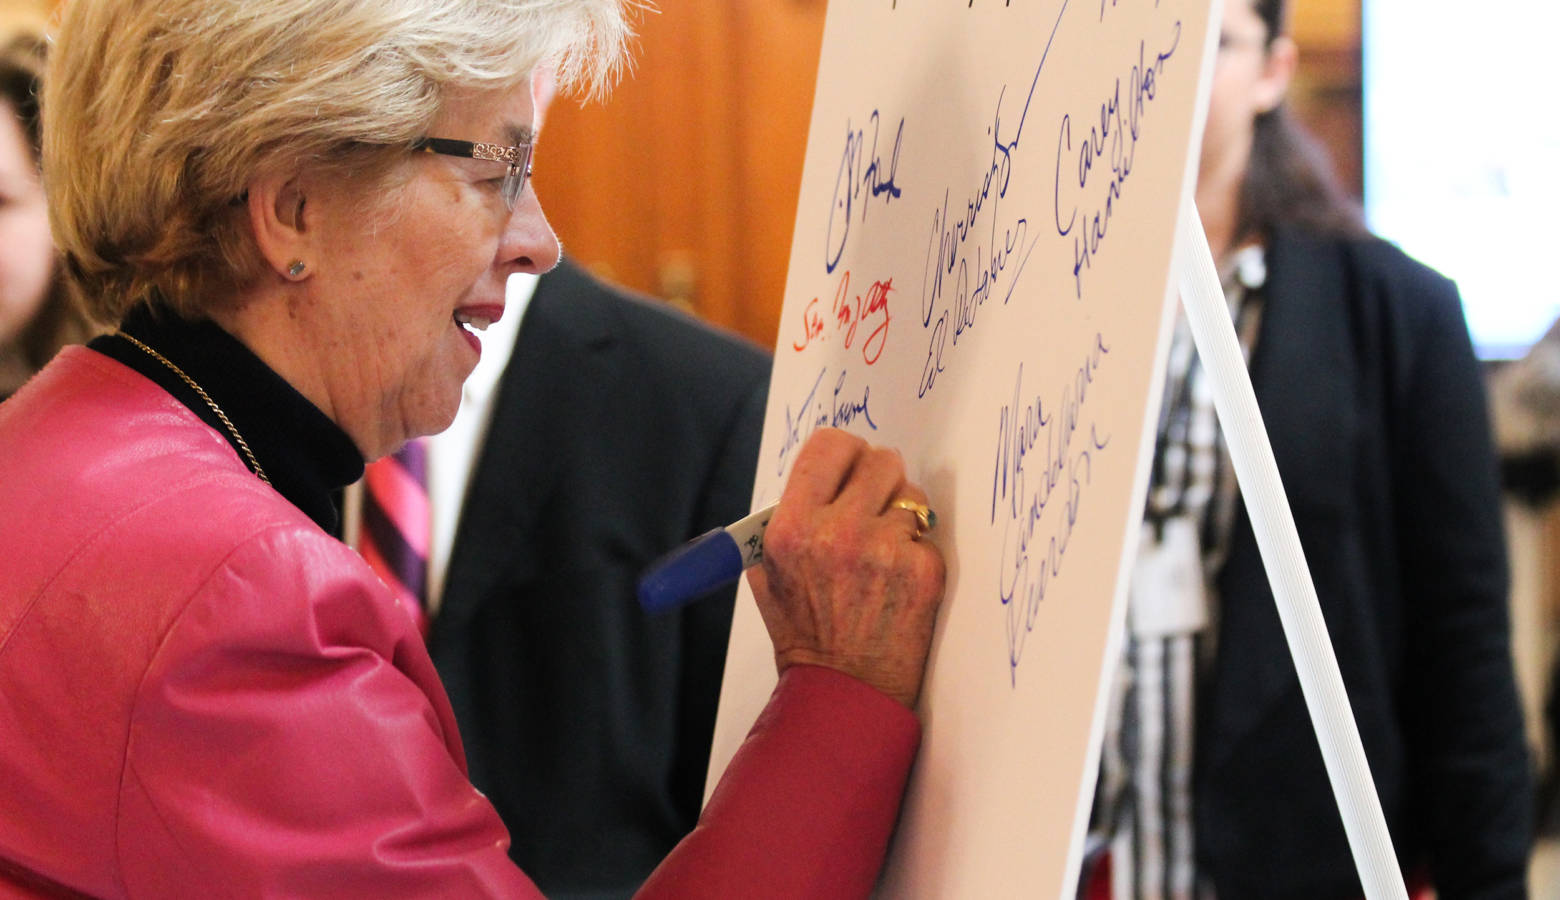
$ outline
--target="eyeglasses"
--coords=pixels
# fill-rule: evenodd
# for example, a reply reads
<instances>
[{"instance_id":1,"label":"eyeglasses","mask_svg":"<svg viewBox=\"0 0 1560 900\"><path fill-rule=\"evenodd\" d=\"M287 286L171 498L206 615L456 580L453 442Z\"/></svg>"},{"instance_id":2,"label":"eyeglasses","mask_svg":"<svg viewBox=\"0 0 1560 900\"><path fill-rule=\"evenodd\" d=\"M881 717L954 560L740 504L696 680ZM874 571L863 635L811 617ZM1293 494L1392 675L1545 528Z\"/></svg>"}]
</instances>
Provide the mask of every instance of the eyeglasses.
<instances>
[{"instance_id":1,"label":"eyeglasses","mask_svg":"<svg viewBox=\"0 0 1560 900\"><path fill-rule=\"evenodd\" d=\"M531 172L531 165L534 143L527 142L507 147L485 142L473 142L436 138L423 138L413 145L413 150L443 155L506 163L510 166L501 184L501 192L508 209L512 211L518 202Z\"/></svg>"},{"instance_id":2,"label":"eyeglasses","mask_svg":"<svg viewBox=\"0 0 1560 900\"><path fill-rule=\"evenodd\" d=\"M1234 50L1241 50L1255 47L1259 47L1265 50L1272 42L1270 36L1255 36L1251 35L1241 36L1234 35L1221 31L1218 41L1218 50L1222 52Z\"/></svg>"}]
</instances>

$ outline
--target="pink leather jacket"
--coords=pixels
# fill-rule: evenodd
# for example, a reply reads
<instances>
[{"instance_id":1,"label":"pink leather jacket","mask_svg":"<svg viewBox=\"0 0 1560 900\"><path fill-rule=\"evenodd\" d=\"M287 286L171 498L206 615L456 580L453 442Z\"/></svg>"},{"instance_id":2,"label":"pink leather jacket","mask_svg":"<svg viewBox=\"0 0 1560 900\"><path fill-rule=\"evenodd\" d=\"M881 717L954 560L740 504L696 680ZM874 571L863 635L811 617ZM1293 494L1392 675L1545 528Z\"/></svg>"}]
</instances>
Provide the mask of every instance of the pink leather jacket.
<instances>
[{"instance_id":1,"label":"pink leather jacket","mask_svg":"<svg viewBox=\"0 0 1560 900\"><path fill-rule=\"evenodd\" d=\"M484 797L470 785L452 713L412 620L358 557L248 472L222 437L146 378L90 349L69 348L0 410L0 691L0 896L75 893L104 897L207 896L536 896L534 885L508 860L506 830ZM645 896L863 896L874 883L920 734L914 716L881 694L830 669L789 669L700 822L645 886Z\"/></svg>"}]
</instances>

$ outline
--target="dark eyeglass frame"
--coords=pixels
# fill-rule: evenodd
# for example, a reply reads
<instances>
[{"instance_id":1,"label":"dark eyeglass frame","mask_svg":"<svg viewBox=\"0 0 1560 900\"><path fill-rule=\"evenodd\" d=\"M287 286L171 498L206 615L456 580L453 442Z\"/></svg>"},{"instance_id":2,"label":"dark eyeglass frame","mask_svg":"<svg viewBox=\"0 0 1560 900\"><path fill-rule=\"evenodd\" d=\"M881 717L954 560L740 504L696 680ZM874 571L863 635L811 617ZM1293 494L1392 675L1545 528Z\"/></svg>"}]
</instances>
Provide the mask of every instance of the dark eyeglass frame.
<instances>
[{"instance_id":1,"label":"dark eyeglass frame","mask_svg":"<svg viewBox=\"0 0 1560 900\"><path fill-rule=\"evenodd\" d=\"M1256 36L1239 36L1230 34L1221 30L1218 40L1217 48L1220 52L1255 47L1259 47L1265 51L1271 46L1274 39L1272 35Z\"/></svg>"},{"instance_id":2,"label":"dark eyeglass frame","mask_svg":"<svg viewBox=\"0 0 1560 900\"><path fill-rule=\"evenodd\" d=\"M415 151L472 159L505 163L509 165L501 187L501 192L508 209L513 211L531 174L534 143L530 142L507 146L490 143L428 137L417 141L411 148Z\"/></svg>"}]
</instances>

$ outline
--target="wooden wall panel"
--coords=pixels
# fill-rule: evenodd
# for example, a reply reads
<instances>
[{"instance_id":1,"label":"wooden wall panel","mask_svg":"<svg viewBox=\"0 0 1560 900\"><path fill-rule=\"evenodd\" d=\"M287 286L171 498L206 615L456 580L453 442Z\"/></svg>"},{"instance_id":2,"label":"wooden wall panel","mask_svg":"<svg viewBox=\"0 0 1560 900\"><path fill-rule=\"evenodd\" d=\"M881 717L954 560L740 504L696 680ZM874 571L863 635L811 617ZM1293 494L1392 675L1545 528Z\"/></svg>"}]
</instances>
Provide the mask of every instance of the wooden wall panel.
<instances>
[{"instance_id":1,"label":"wooden wall panel","mask_svg":"<svg viewBox=\"0 0 1560 900\"><path fill-rule=\"evenodd\" d=\"M687 306L702 317L741 331L768 348L773 345L783 290L825 8L822 0L681 0L644 19L637 55L637 71L604 103L581 107L562 100L548 118L538 151L537 191L570 255L606 278Z\"/></svg>"},{"instance_id":2,"label":"wooden wall panel","mask_svg":"<svg viewBox=\"0 0 1560 900\"><path fill-rule=\"evenodd\" d=\"M1292 0L1289 12L1289 27L1296 40L1303 46L1322 47L1358 44L1361 0Z\"/></svg>"}]
</instances>

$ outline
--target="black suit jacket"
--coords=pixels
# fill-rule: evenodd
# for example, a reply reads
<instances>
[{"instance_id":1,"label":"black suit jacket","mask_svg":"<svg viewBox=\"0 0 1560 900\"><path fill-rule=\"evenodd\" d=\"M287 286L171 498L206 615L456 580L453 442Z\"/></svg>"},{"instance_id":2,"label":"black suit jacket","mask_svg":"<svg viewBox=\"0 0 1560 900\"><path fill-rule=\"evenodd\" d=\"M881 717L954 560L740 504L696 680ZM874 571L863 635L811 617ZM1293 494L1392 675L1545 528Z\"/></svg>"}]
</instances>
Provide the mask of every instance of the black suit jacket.
<instances>
[{"instance_id":1,"label":"black suit jacket","mask_svg":"<svg viewBox=\"0 0 1560 900\"><path fill-rule=\"evenodd\" d=\"M1431 873L1442 898L1523 896L1530 827L1529 769L1509 647L1506 561L1496 470L1482 384L1454 285L1383 242L1280 233L1268 244L1264 315L1249 369L1396 849L1408 868ZM1213 877L1220 899L1360 897L1361 890L1252 531L1242 508L1218 585L1221 615L1215 666L1200 700L1194 817L1200 870Z\"/></svg>"},{"instance_id":2,"label":"black suit jacket","mask_svg":"<svg viewBox=\"0 0 1560 900\"><path fill-rule=\"evenodd\" d=\"M566 262L540 279L497 394L490 430L473 474L429 647L456 712L474 784L488 795L512 833L511 855L549 896L621 896L630 893L696 820L699 812L735 589L661 617L646 617L635 600L635 581L646 565L677 544L749 512L770 365L765 353L658 304L618 294Z\"/></svg>"}]
</instances>

